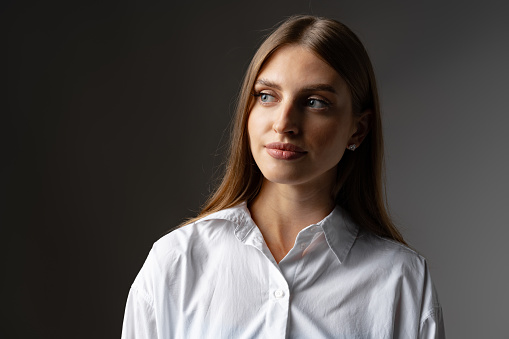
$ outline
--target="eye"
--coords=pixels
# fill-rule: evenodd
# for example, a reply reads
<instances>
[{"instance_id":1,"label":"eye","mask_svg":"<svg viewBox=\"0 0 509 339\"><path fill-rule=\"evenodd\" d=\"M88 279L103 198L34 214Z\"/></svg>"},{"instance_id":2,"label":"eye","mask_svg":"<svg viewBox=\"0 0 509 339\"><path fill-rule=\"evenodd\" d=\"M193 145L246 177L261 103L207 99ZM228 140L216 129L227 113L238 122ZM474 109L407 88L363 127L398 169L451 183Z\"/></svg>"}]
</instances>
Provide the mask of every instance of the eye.
<instances>
[{"instance_id":1,"label":"eye","mask_svg":"<svg viewBox=\"0 0 509 339\"><path fill-rule=\"evenodd\" d=\"M265 93L261 93L260 97L260 101L265 102L273 102L277 100L271 95L266 93Z\"/></svg>"},{"instance_id":2,"label":"eye","mask_svg":"<svg viewBox=\"0 0 509 339\"><path fill-rule=\"evenodd\" d=\"M254 96L258 98L259 101L263 103L267 103L276 102L277 100L274 96L265 92L259 92L254 94Z\"/></svg>"},{"instance_id":3,"label":"eye","mask_svg":"<svg viewBox=\"0 0 509 339\"><path fill-rule=\"evenodd\" d=\"M309 98L311 99L307 99L306 104L309 107L315 109L320 109L327 108L330 104L327 102L326 101L314 98Z\"/></svg>"}]
</instances>

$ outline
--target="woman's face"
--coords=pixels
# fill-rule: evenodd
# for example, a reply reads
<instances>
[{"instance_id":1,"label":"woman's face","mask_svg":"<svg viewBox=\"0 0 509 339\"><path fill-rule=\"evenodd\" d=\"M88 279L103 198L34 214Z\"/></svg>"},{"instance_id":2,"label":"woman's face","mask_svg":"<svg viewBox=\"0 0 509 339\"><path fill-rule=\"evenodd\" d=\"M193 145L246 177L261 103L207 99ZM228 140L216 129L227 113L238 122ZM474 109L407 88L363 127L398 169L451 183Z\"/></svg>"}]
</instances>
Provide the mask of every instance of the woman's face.
<instances>
[{"instance_id":1,"label":"woman's face","mask_svg":"<svg viewBox=\"0 0 509 339\"><path fill-rule=\"evenodd\" d=\"M342 157L347 146L352 143L360 144L355 135L359 125L359 119L353 116L350 91L346 83L334 69L308 49L298 45L288 45L280 48L271 56L262 69L254 85L254 102L248 120L248 131L251 150L255 161L264 176L269 182L292 185L310 184L315 185L331 185L336 179L336 166Z\"/></svg>"}]
</instances>

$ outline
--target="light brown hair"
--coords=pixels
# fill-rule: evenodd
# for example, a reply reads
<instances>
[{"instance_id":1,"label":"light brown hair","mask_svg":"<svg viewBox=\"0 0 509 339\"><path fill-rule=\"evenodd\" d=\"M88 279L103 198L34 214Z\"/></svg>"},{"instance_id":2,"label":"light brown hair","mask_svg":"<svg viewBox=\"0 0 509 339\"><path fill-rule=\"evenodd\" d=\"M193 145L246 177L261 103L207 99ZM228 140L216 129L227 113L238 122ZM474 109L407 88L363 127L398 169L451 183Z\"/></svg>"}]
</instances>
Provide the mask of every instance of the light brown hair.
<instances>
[{"instance_id":1,"label":"light brown hair","mask_svg":"<svg viewBox=\"0 0 509 339\"><path fill-rule=\"evenodd\" d=\"M222 182L208 200L199 215L184 224L190 223L211 213L246 202L252 201L259 191L262 183L262 175L253 158L249 145L249 137L247 131L247 121L253 102L252 90L257 77L263 65L276 50L282 46L293 44L304 46L315 53L337 71L349 86L352 99L353 114L358 116L367 110L371 111L370 131L359 148L354 152L346 151L338 165L336 186L331 188L337 204L343 207L360 227L381 236L405 243L402 236L392 222L387 211L384 187L383 141L379 101L373 69L366 51L359 39L349 28L335 20L310 16L295 16L286 20L266 38L255 54L246 72L238 99L231 135L229 154Z\"/></svg>"}]
</instances>

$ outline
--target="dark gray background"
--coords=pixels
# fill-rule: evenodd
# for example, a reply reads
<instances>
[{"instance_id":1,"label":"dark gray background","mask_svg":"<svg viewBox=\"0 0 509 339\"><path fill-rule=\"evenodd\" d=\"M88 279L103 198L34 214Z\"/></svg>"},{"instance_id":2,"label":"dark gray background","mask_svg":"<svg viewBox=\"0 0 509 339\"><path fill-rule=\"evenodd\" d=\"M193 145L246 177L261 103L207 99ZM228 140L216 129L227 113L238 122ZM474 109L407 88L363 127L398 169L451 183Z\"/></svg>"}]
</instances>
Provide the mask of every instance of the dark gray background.
<instances>
[{"instance_id":1,"label":"dark gray background","mask_svg":"<svg viewBox=\"0 0 509 339\"><path fill-rule=\"evenodd\" d=\"M258 2L222 1L152 2L38 2L4 1L0 6L4 87L0 109L2 145L1 185L2 273L2 337L17 338L119 338L127 291L153 243L170 228L198 212L221 166L228 125L241 79L250 58L268 29L291 14L313 14L333 17L349 25L365 43L374 64L380 86L386 139L388 195L394 217L410 244L427 257L444 311L449 338L509 338L507 322L509 298L508 193L508 114L509 40L508 7L501 2L427 1L292 1Z\"/></svg>"}]
</instances>

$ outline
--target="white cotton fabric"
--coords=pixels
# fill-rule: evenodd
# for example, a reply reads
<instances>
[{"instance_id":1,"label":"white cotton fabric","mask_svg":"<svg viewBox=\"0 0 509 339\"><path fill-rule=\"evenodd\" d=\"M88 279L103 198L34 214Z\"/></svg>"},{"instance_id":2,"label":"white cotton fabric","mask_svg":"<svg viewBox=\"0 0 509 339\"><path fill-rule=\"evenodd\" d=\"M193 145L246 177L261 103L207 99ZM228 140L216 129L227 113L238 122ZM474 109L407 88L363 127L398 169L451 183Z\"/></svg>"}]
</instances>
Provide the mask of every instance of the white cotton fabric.
<instances>
[{"instance_id":1,"label":"white cotton fabric","mask_svg":"<svg viewBox=\"0 0 509 339\"><path fill-rule=\"evenodd\" d=\"M236 207L218 212L169 233L155 243L129 292L122 330L122 338L348 338L445 338L442 311L432 283L425 259L415 252L396 242L382 238L361 230L339 206L333 212L319 223L306 227L298 235L294 246L279 264L275 261L244 203Z\"/></svg>"}]
</instances>

